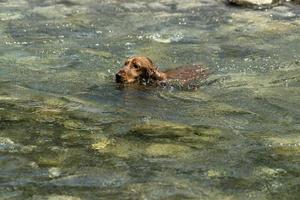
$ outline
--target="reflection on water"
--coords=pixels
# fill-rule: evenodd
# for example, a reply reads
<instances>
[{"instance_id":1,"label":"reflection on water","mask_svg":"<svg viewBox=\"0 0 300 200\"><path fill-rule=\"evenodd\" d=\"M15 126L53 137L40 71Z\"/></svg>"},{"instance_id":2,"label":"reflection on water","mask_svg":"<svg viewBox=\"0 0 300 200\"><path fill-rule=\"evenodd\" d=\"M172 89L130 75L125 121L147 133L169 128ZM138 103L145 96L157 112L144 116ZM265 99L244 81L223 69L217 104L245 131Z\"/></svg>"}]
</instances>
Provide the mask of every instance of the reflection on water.
<instances>
[{"instance_id":1,"label":"reflection on water","mask_svg":"<svg viewBox=\"0 0 300 200\"><path fill-rule=\"evenodd\" d=\"M295 199L299 196L300 110L300 56L300 17L299 6L288 4L264 11L257 11L226 6L222 2L200 0L128 1L110 0L104 1L86 0L51 1L1 0L0 8L0 199L227 199ZM187 64L203 63L210 69L211 75L196 92L172 88L120 87L114 83L113 76L126 57L138 54L148 56L163 70Z\"/></svg>"}]
</instances>

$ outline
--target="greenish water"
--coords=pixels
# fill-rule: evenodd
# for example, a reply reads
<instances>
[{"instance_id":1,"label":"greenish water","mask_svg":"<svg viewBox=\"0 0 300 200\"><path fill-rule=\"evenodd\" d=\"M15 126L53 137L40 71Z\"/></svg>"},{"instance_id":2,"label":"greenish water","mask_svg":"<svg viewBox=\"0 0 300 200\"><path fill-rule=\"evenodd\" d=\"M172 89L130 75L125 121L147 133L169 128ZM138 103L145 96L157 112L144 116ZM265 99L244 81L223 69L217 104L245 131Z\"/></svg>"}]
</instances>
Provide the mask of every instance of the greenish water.
<instances>
[{"instance_id":1,"label":"greenish water","mask_svg":"<svg viewBox=\"0 0 300 200\"><path fill-rule=\"evenodd\" d=\"M220 1L191 0L135 1L107 0L0 0L0 199L191 199L299 199L300 191L300 7L291 4L260 11L227 6ZM169 88L140 88L134 87L120 88L114 82L114 73L119 69L126 58L132 55L144 55L149 57L162 69L169 69L185 64L202 63L212 72L209 79L196 92Z\"/></svg>"}]
</instances>

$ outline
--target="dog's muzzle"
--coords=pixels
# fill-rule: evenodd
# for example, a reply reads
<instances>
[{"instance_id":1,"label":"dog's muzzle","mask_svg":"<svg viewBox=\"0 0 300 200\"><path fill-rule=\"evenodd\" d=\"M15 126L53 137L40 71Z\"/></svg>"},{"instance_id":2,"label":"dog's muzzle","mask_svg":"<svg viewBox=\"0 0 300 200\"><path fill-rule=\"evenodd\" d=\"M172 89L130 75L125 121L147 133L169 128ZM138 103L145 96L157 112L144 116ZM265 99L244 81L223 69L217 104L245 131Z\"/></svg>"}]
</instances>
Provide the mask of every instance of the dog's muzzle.
<instances>
[{"instance_id":1,"label":"dog's muzzle","mask_svg":"<svg viewBox=\"0 0 300 200\"><path fill-rule=\"evenodd\" d=\"M123 83L124 81L124 80L123 76L118 73L115 75L115 79L117 83Z\"/></svg>"}]
</instances>

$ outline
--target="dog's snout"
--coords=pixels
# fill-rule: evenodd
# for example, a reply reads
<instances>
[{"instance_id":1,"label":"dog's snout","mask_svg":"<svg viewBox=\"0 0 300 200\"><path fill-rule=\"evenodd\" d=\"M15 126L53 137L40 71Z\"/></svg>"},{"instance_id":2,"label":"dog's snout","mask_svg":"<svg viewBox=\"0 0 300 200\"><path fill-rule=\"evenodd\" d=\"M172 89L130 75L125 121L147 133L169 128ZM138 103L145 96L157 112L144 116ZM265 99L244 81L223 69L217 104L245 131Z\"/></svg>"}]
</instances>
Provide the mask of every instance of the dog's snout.
<instances>
[{"instance_id":1,"label":"dog's snout","mask_svg":"<svg viewBox=\"0 0 300 200\"><path fill-rule=\"evenodd\" d=\"M121 73L117 73L115 76L117 84L118 83L122 82L123 78L122 79L122 75L119 74Z\"/></svg>"}]
</instances>

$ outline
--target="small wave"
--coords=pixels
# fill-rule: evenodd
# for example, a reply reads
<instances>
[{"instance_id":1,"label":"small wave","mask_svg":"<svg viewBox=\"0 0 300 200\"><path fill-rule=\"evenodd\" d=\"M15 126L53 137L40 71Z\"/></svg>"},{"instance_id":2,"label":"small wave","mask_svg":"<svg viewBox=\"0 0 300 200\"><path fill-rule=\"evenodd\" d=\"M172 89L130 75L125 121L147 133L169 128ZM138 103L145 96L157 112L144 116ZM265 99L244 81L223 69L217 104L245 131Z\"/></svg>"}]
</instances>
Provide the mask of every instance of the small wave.
<instances>
[{"instance_id":1,"label":"small wave","mask_svg":"<svg viewBox=\"0 0 300 200\"><path fill-rule=\"evenodd\" d=\"M170 36L163 35L158 33L155 33L149 36L147 36L147 38L152 39L154 41L161 43L167 43L180 42L184 37L185 36L181 33L177 33Z\"/></svg>"}]
</instances>

